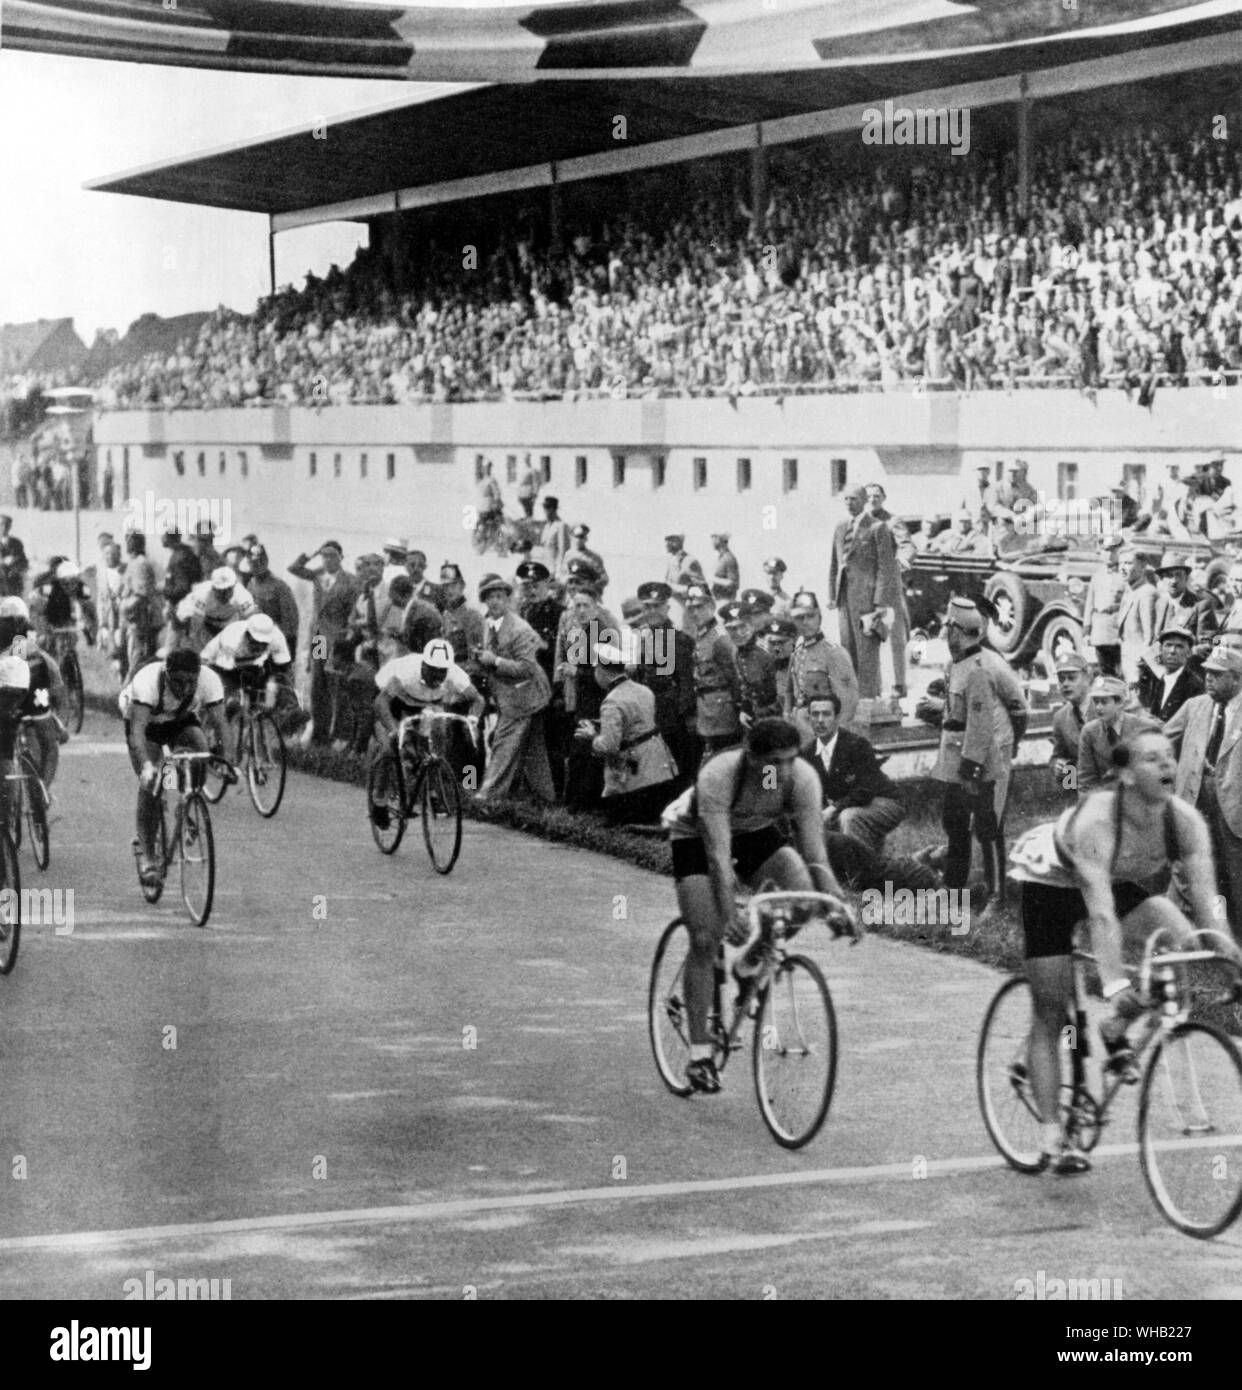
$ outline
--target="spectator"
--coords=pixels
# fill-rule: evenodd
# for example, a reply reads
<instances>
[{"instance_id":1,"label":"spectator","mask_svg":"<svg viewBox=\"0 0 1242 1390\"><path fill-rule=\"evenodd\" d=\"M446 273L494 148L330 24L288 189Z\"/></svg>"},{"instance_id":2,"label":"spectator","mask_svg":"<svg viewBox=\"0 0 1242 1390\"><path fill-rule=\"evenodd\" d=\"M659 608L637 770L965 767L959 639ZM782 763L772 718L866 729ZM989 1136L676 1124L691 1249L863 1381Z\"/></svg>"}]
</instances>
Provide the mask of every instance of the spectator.
<instances>
[{"instance_id":1,"label":"spectator","mask_svg":"<svg viewBox=\"0 0 1242 1390\"><path fill-rule=\"evenodd\" d=\"M260 611L270 616L285 639L292 661L296 661L299 635L299 614L292 590L287 583L271 572L268 552L262 544L251 544L248 551L250 575L246 586Z\"/></svg>"},{"instance_id":2,"label":"spectator","mask_svg":"<svg viewBox=\"0 0 1242 1390\"><path fill-rule=\"evenodd\" d=\"M22 596L29 565L22 541L12 534L12 516L0 513L0 585L6 595Z\"/></svg>"},{"instance_id":3,"label":"spectator","mask_svg":"<svg viewBox=\"0 0 1242 1390\"><path fill-rule=\"evenodd\" d=\"M1065 653L1058 660L1056 674L1063 703L1055 710L1052 721L1052 749L1050 764L1055 782L1062 791L1074 793L1077 787L1077 773L1082 729L1093 714L1089 691L1091 684L1090 669L1085 659L1077 653Z\"/></svg>"},{"instance_id":4,"label":"spectator","mask_svg":"<svg viewBox=\"0 0 1242 1390\"><path fill-rule=\"evenodd\" d=\"M842 833L864 844L874 854L883 855L885 839L905 818L905 810L894 784L882 773L869 740L840 726L841 699L832 691L811 700L807 711L815 742L805 747L802 753L818 776L824 796L824 830Z\"/></svg>"},{"instance_id":5,"label":"spectator","mask_svg":"<svg viewBox=\"0 0 1242 1390\"><path fill-rule=\"evenodd\" d=\"M338 650L338 644L345 638L358 594L358 581L343 570L343 551L338 541L327 541L311 556L301 553L288 568L288 572L312 584L314 593L308 658L311 686L312 740L320 744L331 741L340 709L339 687L352 661L352 649L347 655ZM311 569L311 559L319 559L320 565Z\"/></svg>"}]
</instances>

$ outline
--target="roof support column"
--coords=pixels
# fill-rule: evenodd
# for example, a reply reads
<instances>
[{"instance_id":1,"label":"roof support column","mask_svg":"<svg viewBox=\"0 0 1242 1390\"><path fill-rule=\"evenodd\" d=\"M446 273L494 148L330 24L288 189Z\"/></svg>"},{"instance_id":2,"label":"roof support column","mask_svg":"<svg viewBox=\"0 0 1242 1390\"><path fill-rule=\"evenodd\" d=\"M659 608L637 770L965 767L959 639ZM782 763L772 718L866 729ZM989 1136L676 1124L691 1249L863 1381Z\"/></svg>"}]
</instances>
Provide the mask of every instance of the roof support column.
<instances>
[{"instance_id":1,"label":"roof support column","mask_svg":"<svg viewBox=\"0 0 1242 1390\"><path fill-rule=\"evenodd\" d=\"M1020 77L1017 110L1018 195L1019 214L1025 220L1029 215L1030 205L1031 155L1031 103L1029 95L1029 78L1024 72Z\"/></svg>"},{"instance_id":2,"label":"roof support column","mask_svg":"<svg viewBox=\"0 0 1242 1390\"><path fill-rule=\"evenodd\" d=\"M766 233L766 216L769 198L768 159L767 147L762 143L762 126L756 126L759 143L750 150L750 170L751 232L754 237L762 239Z\"/></svg>"},{"instance_id":3,"label":"roof support column","mask_svg":"<svg viewBox=\"0 0 1242 1390\"><path fill-rule=\"evenodd\" d=\"M274 298L276 291L275 245L275 237L276 233L273 218L269 214L268 248L269 295Z\"/></svg>"},{"instance_id":4,"label":"roof support column","mask_svg":"<svg viewBox=\"0 0 1242 1390\"><path fill-rule=\"evenodd\" d=\"M549 228L550 250L553 255L559 256L563 250L563 231L562 198L556 162L550 162L549 167L551 179L549 190Z\"/></svg>"}]
</instances>

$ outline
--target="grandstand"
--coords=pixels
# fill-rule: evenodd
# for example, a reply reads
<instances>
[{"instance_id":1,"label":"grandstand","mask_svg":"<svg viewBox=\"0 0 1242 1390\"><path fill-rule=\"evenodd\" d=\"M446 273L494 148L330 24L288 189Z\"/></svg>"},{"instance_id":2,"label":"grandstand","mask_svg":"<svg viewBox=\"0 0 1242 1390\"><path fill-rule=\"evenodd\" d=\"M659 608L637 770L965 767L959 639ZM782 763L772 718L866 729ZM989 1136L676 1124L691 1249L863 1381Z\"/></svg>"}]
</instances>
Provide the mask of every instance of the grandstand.
<instances>
[{"instance_id":1,"label":"grandstand","mask_svg":"<svg viewBox=\"0 0 1242 1390\"><path fill-rule=\"evenodd\" d=\"M745 562L775 549L817 555L827 502L859 480L883 478L895 508L916 514L977 464L1028 458L1034 484L1057 496L1085 495L1182 455L1232 454L1238 377L1242 166L1236 153L1238 32L1233 15L1208 34L1192 26L1135 39L1130 52L1035 68L1043 49L889 69L726 79L575 82L493 87L368 113L318 132L311 129L95 182L96 189L267 212L272 232L344 217L368 224L370 245L350 268L271 295L251 315L213 314L192 344L113 367L102 379L105 413L95 437L129 493L222 490L265 526L302 531L339 495L362 536L404 510L413 533L460 556L462 516L485 458L512 482L530 454L573 517L618 529L621 581L646 577L667 522L700 534L729 525ZM858 137L867 103L897 93L908 108L962 108L971 114L969 157L938 147L866 146ZM918 90L884 84L966 76L972 80ZM779 515L780 544L762 527ZM839 92L853 105L821 105Z\"/></svg>"}]
</instances>

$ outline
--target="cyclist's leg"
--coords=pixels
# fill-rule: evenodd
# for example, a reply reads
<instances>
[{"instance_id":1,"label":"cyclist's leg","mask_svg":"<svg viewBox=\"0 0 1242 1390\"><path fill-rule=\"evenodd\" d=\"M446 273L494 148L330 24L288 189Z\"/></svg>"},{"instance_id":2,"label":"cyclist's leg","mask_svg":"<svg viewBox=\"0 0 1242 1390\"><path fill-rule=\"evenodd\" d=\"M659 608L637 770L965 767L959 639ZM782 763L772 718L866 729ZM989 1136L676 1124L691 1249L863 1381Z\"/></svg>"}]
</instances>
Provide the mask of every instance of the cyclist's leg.
<instances>
[{"instance_id":1,"label":"cyclist's leg","mask_svg":"<svg viewBox=\"0 0 1242 1390\"><path fill-rule=\"evenodd\" d=\"M1032 1094L1041 1119L1043 1151L1054 1155L1062 1149L1063 1139L1060 1117L1061 1062L1059 1052L1061 1031L1066 1025L1073 991L1072 956L1074 930L1087 911L1081 895L1076 889L1026 882L1021 887L1021 918L1025 940L1025 965L1032 996L1032 1017L1027 1054L1027 1065Z\"/></svg>"},{"instance_id":2,"label":"cyclist's leg","mask_svg":"<svg viewBox=\"0 0 1242 1390\"><path fill-rule=\"evenodd\" d=\"M43 718L36 721L30 725L40 776L46 788L50 789L58 772L59 760L59 741L50 719Z\"/></svg>"},{"instance_id":3,"label":"cyclist's leg","mask_svg":"<svg viewBox=\"0 0 1242 1390\"><path fill-rule=\"evenodd\" d=\"M690 939L690 949L685 968L686 1005L693 1057L710 1056L710 1037L708 1019L711 1004L715 959L727 924L719 921L705 855L700 841L674 841L674 863L675 885L680 915L685 922Z\"/></svg>"},{"instance_id":4,"label":"cyclist's leg","mask_svg":"<svg viewBox=\"0 0 1242 1390\"><path fill-rule=\"evenodd\" d=\"M209 748L207 734L196 718L183 723L179 728L171 746L176 751L208 752ZM205 767L201 762L192 766L190 785L196 790L201 790L206 777Z\"/></svg>"},{"instance_id":5,"label":"cyclist's leg","mask_svg":"<svg viewBox=\"0 0 1242 1390\"><path fill-rule=\"evenodd\" d=\"M161 811L158 797L144 786L140 780L138 786L136 814L136 826L140 849L140 870L143 874L155 870L157 862L156 849ZM132 768L140 776L145 762L149 761L158 766L162 756L162 746L148 737L140 747L132 733L130 723L126 720L126 741Z\"/></svg>"}]
</instances>

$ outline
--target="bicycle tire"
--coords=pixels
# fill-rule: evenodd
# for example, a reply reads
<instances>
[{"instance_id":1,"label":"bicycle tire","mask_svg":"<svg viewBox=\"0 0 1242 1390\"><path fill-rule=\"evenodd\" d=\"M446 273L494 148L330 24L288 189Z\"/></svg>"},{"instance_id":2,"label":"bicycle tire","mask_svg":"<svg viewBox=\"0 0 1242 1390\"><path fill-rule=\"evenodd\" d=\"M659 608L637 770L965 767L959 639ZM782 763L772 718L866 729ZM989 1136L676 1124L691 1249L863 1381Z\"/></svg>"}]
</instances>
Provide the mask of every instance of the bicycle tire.
<instances>
[{"instance_id":1,"label":"bicycle tire","mask_svg":"<svg viewBox=\"0 0 1242 1390\"><path fill-rule=\"evenodd\" d=\"M676 918L666 927L657 944L650 973L648 996L648 1018L649 1034L657 1071L664 1084L675 1096L688 1097L693 1089L685 1077L690 1045L684 990L684 974L690 946L689 933L682 919Z\"/></svg>"},{"instance_id":2,"label":"bicycle tire","mask_svg":"<svg viewBox=\"0 0 1242 1390\"><path fill-rule=\"evenodd\" d=\"M247 783L252 803L261 817L271 819L277 812L281 804L285 788L287 770L287 756L283 737L271 713L263 709L251 718L248 731L250 746L246 767Z\"/></svg>"},{"instance_id":3,"label":"bicycle tire","mask_svg":"<svg viewBox=\"0 0 1242 1390\"><path fill-rule=\"evenodd\" d=\"M139 874L140 889L146 902L152 905L157 904L162 896L169 861L168 846L168 836L166 824L166 803L162 792L159 801L158 840L157 849L160 867L160 876L158 880L149 884L144 882Z\"/></svg>"},{"instance_id":4,"label":"bicycle tire","mask_svg":"<svg viewBox=\"0 0 1242 1390\"><path fill-rule=\"evenodd\" d=\"M462 837L462 808L459 788L451 767L443 758L436 757L425 765L421 781L422 828L425 845L433 866L438 874L447 875L455 865L460 852ZM442 849L438 856L433 840L433 826L438 822L444 827L447 850Z\"/></svg>"},{"instance_id":5,"label":"bicycle tire","mask_svg":"<svg viewBox=\"0 0 1242 1390\"><path fill-rule=\"evenodd\" d=\"M1139 1157L1145 1183L1159 1211L1176 1229L1193 1238L1208 1240L1231 1226L1242 1209L1242 1058L1229 1036L1217 1026L1201 1022L1182 1022L1154 1043L1141 1079L1138 1118ZM1212 1109L1209 1113L1203 1092L1212 1086Z\"/></svg>"},{"instance_id":6,"label":"bicycle tire","mask_svg":"<svg viewBox=\"0 0 1242 1390\"><path fill-rule=\"evenodd\" d=\"M817 963L803 955L791 955L783 959L759 997L752 1051L752 1070L759 1108L769 1130L780 1146L793 1150L802 1148L815 1137L827 1117L835 1088L838 1052L835 1012L827 983ZM787 1108L775 1093L791 1079L796 1079L796 1088L805 1094L806 1102ZM787 1003L792 1005L790 1017L777 1016ZM807 1063L818 1055L824 1061L812 1069Z\"/></svg>"},{"instance_id":7,"label":"bicycle tire","mask_svg":"<svg viewBox=\"0 0 1242 1390\"><path fill-rule=\"evenodd\" d=\"M15 967L21 937L21 900L20 869L15 845L7 829L0 827L0 894L0 956L0 976L10 974Z\"/></svg>"},{"instance_id":8,"label":"bicycle tire","mask_svg":"<svg viewBox=\"0 0 1242 1390\"><path fill-rule=\"evenodd\" d=\"M185 797L179 828L179 851L182 900L194 926L202 927L208 921L213 903L215 874L214 844L208 806L201 794L195 790ZM191 864L203 864L204 883L200 894L192 900L190 889L187 885L188 874L187 867ZM187 850L195 850L193 855L187 854Z\"/></svg>"},{"instance_id":9,"label":"bicycle tire","mask_svg":"<svg viewBox=\"0 0 1242 1390\"><path fill-rule=\"evenodd\" d=\"M48 826L46 796L41 779L29 755L23 754L21 761L25 788L23 797L26 820L29 824L31 848L36 865L42 872L48 868L50 860L50 835Z\"/></svg>"},{"instance_id":10,"label":"bicycle tire","mask_svg":"<svg viewBox=\"0 0 1242 1390\"><path fill-rule=\"evenodd\" d=\"M391 856L400 845L405 829L405 788L404 775L398 759L391 749L385 749L372 763L368 773L367 792L367 811L373 837L380 851ZM389 778L395 780L395 792L390 790L383 804L388 813L386 823L382 826L377 824L375 813L378 807L375 799L382 781L381 768L387 761L389 765ZM389 780L389 788L393 787L393 780Z\"/></svg>"},{"instance_id":11,"label":"bicycle tire","mask_svg":"<svg viewBox=\"0 0 1242 1390\"><path fill-rule=\"evenodd\" d=\"M1027 1049L1032 1013L1029 981L1021 974L1004 981L989 1004L980 1033L976 1063L977 1094L985 1127L994 1146L1010 1166L1023 1173L1041 1173L1050 1160L1042 1151L1042 1122L1031 1091L1028 1073ZM1019 991L1025 994L1015 1022L1010 1022L1006 1010L1013 1008Z\"/></svg>"},{"instance_id":12,"label":"bicycle tire","mask_svg":"<svg viewBox=\"0 0 1242 1390\"><path fill-rule=\"evenodd\" d=\"M85 710L85 695L82 676L77 656L74 652L70 651L65 654L61 672L66 688L70 715L69 726L72 733L80 733L83 726Z\"/></svg>"},{"instance_id":13,"label":"bicycle tire","mask_svg":"<svg viewBox=\"0 0 1242 1390\"><path fill-rule=\"evenodd\" d=\"M9 803L9 831L16 849L20 850L23 837L23 825L25 810L24 783L20 777L15 777L10 784L11 789ZM18 766L20 771L22 761L18 758Z\"/></svg>"}]
</instances>

